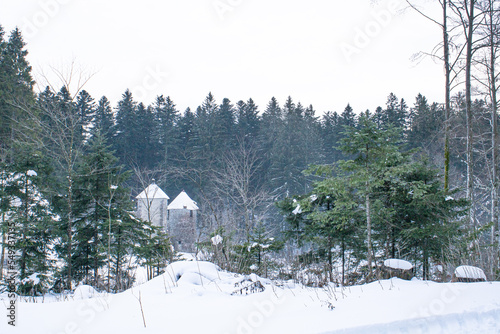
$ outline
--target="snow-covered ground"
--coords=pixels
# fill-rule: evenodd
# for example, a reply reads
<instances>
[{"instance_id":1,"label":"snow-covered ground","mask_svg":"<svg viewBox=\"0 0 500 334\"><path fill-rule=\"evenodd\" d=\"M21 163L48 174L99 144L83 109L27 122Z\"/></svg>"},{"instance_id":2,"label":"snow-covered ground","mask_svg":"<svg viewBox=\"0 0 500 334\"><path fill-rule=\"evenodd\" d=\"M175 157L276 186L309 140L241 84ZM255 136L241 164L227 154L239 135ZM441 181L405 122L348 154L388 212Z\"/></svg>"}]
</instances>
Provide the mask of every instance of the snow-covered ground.
<instances>
[{"instance_id":1,"label":"snow-covered ground","mask_svg":"<svg viewBox=\"0 0 500 334\"><path fill-rule=\"evenodd\" d=\"M253 275L247 276L219 271L215 265L207 262L184 261L171 264L165 274L125 292L117 294L101 294L88 287L80 287L75 295L64 301L56 301L49 298L37 303L19 302L17 314L17 327L8 326L6 318L0 322L0 333L52 334L73 333L213 333L222 334L243 333L482 333L500 333L500 282L474 283L436 283L417 280L407 281L396 279L379 281L364 285L344 288L333 287L321 288L309 288L288 282L279 284ZM6 295L1 295L5 310L9 301Z\"/></svg>"}]
</instances>

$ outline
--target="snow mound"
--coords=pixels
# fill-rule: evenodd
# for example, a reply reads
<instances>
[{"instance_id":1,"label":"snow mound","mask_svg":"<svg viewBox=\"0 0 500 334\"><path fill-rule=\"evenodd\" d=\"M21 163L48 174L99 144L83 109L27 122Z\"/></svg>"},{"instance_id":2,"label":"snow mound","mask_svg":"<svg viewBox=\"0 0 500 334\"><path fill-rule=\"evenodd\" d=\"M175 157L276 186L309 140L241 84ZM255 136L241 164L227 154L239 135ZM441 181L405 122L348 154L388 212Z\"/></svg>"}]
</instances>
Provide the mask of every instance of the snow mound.
<instances>
[{"instance_id":1,"label":"snow mound","mask_svg":"<svg viewBox=\"0 0 500 334\"><path fill-rule=\"evenodd\" d=\"M480 280L482 279L487 280L486 276L483 270L477 267L465 265L464 265L457 267L455 270L455 275L457 278L470 279Z\"/></svg>"},{"instance_id":2,"label":"snow mound","mask_svg":"<svg viewBox=\"0 0 500 334\"><path fill-rule=\"evenodd\" d=\"M200 285L207 284L217 279L221 278L220 268L216 265L212 263L204 261L180 261L169 264L165 270L165 274L172 285L180 285L185 284Z\"/></svg>"},{"instance_id":3,"label":"snow mound","mask_svg":"<svg viewBox=\"0 0 500 334\"><path fill-rule=\"evenodd\" d=\"M409 262L405 260L397 259L388 259L384 261L384 266L388 267L388 268L404 270L411 270L413 267L413 265Z\"/></svg>"},{"instance_id":4,"label":"snow mound","mask_svg":"<svg viewBox=\"0 0 500 334\"><path fill-rule=\"evenodd\" d=\"M86 285L79 285L74 291L73 295L75 299L87 299L95 297L99 295L99 293L92 286Z\"/></svg>"},{"instance_id":5,"label":"snow mound","mask_svg":"<svg viewBox=\"0 0 500 334\"><path fill-rule=\"evenodd\" d=\"M66 327L68 333L106 333L115 332L123 334L184 333L221 334L237 333L258 334L285 333L289 334L352 333L389 334L404 333L408 334L437 333L448 334L499 333L500 305L498 298L500 294L500 282L493 282L469 284L451 283L436 283L431 281L391 279L378 281L358 286L339 287L334 284L321 288L312 288L289 282L271 282L256 275L244 275L223 271L212 263L200 261L182 261L169 264L167 272L127 291L115 294L102 293L94 298L61 301L56 297L47 296L55 302L29 303L20 299L19 304L22 314L16 333L61 333L69 322L72 327ZM12 328L3 320L0 324L0 333L12 333ZM76 293L93 292L88 286L78 286ZM0 302L5 302L9 299L6 293L0 295ZM197 285L200 281L208 282L213 279L209 284Z\"/></svg>"}]
</instances>

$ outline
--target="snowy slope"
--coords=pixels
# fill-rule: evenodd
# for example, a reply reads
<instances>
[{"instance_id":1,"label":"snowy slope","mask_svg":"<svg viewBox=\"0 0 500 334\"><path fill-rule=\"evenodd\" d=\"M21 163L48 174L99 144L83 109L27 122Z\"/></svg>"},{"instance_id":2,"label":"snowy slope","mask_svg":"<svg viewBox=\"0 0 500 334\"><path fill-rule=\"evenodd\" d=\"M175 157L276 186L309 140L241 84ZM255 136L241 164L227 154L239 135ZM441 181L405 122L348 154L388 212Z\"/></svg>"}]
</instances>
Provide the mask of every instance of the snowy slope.
<instances>
[{"instance_id":1,"label":"snowy slope","mask_svg":"<svg viewBox=\"0 0 500 334\"><path fill-rule=\"evenodd\" d=\"M185 262L174 263L168 267L166 273L131 290L118 294L101 294L85 293L68 301L35 303L19 303L18 327L11 329L5 320L0 322L0 333L118 333L122 334L147 333L358 333L500 333L500 283L439 283L393 279L343 289L333 286L321 289L298 286L290 282L277 285L254 275L246 276L221 271L214 265L207 262ZM245 293L253 288L255 293ZM4 304L7 296L2 296ZM88 292L88 288L79 289Z\"/></svg>"}]
</instances>

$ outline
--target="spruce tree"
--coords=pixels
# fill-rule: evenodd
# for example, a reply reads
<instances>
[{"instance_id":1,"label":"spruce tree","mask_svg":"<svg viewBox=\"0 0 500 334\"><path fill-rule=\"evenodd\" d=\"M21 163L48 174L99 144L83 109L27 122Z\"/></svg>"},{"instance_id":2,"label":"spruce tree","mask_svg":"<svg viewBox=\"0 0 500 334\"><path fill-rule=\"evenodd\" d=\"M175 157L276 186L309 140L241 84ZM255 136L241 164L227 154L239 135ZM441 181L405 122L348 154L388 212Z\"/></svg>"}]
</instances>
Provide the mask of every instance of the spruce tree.
<instances>
[{"instance_id":1,"label":"spruce tree","mask_svg":"<svg viewBox=\"0 0 500 334\"><path fill-rule=\"evenodd\" d=\"M157 97L153 106L153 110L155 119L154 125L155 127L154 132L155 143L157 151L157 161L165 166L171 166L175 164L175 161L179 153L178 146L179 148L179 137L177 124L179 120L179 112L176 108L176 106L170 97L168 95L166 98L162 95Z\"/></svg>"},{"instance_id":2,"label":"spruce tree","mask_svg":"<svg viewBox=\"0 0 500 334\"><path fill-rule=\"evenodd\" d=\"M81 134L82 140L87 140L90 134L90 127L92 123L95 116L95 101L86 90L81 90L76 99L76 105L75 103L76 111L79 115L79 119L81 130Z\"/></svg>"},{"instance_id":3,"label":"spruce tree","mask_svg":"<svg viewBox=\"0 0 500 334\"><path fill-rule=\"evenodd\" d=\"M110 104L109 100L104 96L98 101L95 112L95 116L92 130L94 135L99 132L104 136L109 143L110 143L114 134L114 118L113 111Z\"/></svg>"},{"instance_id":4,"label":"spruce tree","mask_svg":"<svg viewBox=\"0 0 500 334\"><path fill-rule=\"evenodd\" d=\"M374 121L364 116L360 116L358 128L346 128L345 137L342 141L342 151L353 158L340 164L343 170L349 173L350 183L358 189L358 194L363 198L365 213L365 221L367 248L368 270L368 277L371 278L375 254L373 246L373 225L374 211L371 207L379 205L374 196L376 188L380 186L386 176L387 168L392 159L397 159L399 152L398 145L401 139L400 138L399 130L390 126L386 129L379 129Z\"/></svg>"},{"instance_id":5,"label":"spruce tree","mask_svg":"<svg viewBox=\"0 0 500 334\"><path fill-rule=\"evenodd\" d=\"M131 146L130 148L132 151L131 155L133 164L145 166L149 169L152 169L157 162L158 143L155 140L155 131L156 127L154 113L152 107L146 107L143 103L139 103L136 110L136 126L132 133L131 140Z\"/></svg>"},{"instance_id":6,"label":"spruce tree","mask_svg":"<svg viewBox=\"0 0 500 334\"><path fill-rule=\"evenodd\" d=\"M52 211L52 207L44 193L46 188L45 181L50 173L50 167L42 153L34 147L25 144L16 146L16 153L11 185L12 207L9 219L14 224L15 246L18 258L16 262L19 268L18 277L18 292L22 294L38 295L47 291L51 282L50 274L53 267L53 248L56 235L56 222L58 218Z\"/></svg>"},{"instance_id":7,"label":"spruce tree","mask_svg":"<svg viewBox=\"0 0 500 334\"><path fill-rule=\"evenodd\" d=\"M31 67L26 59L28 52L25 48L26 44L19 29L17 28L11 32L8 40L4 41L4 30L0 25L0 125L0 148L10 152L14 138L14 127L18 124L22 124L25 119L25 115L19 107L28 108L32 105L34 95L32 90L34 83L31 74Z\"/></svg>"},{"instance_id":8,"label":"spruce tree","mask_svg":"<svg viewBox=\"0 0 500 334\"><path fill-rule=\"evenodd\" d=\"M183 116L179 119L178 124L178 131L180 151L179 154L180 157L188 157L192 156L193 152L194 139L194 132L193 134L194 129L195 115L191 111L189 107L185 111Z\"/></svg>"},{"instance_id":9,"label":"spruce tree","mask_svg":"<svg viewBox=\"0 0 500 334\"><path fill-rule=\"evenodd\" d=\"M234 107L229 99L224 98L217 112L215 123L216 123L216 132L215 136L217 137L219 142L220 150L225 151L229 150L233 148L235 144L236 127L235 126L235 112Z\"/></svg>"},{"instance_id":10,"label":"spruce tree","mask_svg":"<svg viewBox=\"0 0 500 334\"><path fill-rule=\"evenodd\" d=\"M274 146L282 130L283 125L282 118L282 111L276 98L272 97L262 115L262 120L259 135L259 142L263 159L262 167L263 173L262 177L268 185L271 185L271 181L273 178L272 170L271 168L275 154Z\"/></svg>"},{"instance_id":11,"label":"spruce tree","mask_svg":"<svg viewBox=\"0 0 500 334\"><path fill-rule=\"evenodd\" d=\"M135 135L137 131L138 124L137 115L137 104L134 100L131 92L127 89L118 103L116 114L115 134L113 142L113 147L122 164L129 165L133 163L139 163L136 158L136 154L139 149L136 144L135 139L136 141Z\"/></svg>"},{"instance_id":12,"label":"spruce tree","mask_svg":"<svg viewBox=\"0 0 500 334\"><path fill-rule=\"evenodd\" d=\"M75 274L75 280L85 279L86 283L99 287L102 282L100 282L99 270L105 263L106 248L102 246L106 243L105 237L108 231L110 205L114 204L112 186L119 183L115 180L121 169L117 164L118 160L111 151L103 134L97 132L91 139L78 172L78 176L75 187L76 215L75 225L76 231L74 236L75 244L75 249L73 257Z\"/></svg>"},{"instance_id":13,"label":"spruce tree","mask_svg":"<svg viewBox=\"0 0 500 334\"><path fill-rule=\"evenodd\" d=\"M258 107L251 98L247 102L239 101L237 104L237 115L238 133L239 141L245 143L246 147L256 146L258 134L260 129L260 119L258 115Z\"/></svg>"}]
</instances>

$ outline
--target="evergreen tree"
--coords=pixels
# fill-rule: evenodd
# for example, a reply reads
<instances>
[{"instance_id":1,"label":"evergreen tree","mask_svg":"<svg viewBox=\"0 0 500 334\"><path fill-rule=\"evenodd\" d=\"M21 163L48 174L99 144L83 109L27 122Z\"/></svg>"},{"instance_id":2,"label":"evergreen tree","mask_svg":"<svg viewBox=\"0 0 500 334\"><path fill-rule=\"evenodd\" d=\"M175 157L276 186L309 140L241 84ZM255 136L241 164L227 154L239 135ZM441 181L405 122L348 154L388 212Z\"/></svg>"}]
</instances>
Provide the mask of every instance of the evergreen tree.
<instances>
[{"instance_id":1,"label":"evergreen tree","mask_svg":"<svg viewBox=\"0 0 500 334\"><path fill-rule=\"evenodd\" d=\"M137 114L137 104L133 99L132 94L128 88L122 96L122 100L118 101L118 106L116 112L116 122L114 131L116 134L114 138L113 147L116 151L116 153L122 164L129 165L132 163L138 163L136 154L139 149L135 141L135 134L137 134L138 121L136 116Z\"/></svg>"},{"instance_id":2,"label":"evergreen tree","mask_svg":"<svg viewBox=\"0 0 500 334\"><path fill-rule=\"evenodd\" d=\"M268 104L262 115L262 119L259 136L259 141L263 158L262 168L263 172L263 178L269 186L273 178L272 171L271 172L272 161L274 157L274 146L282 130L283 125L282 118L282 111L276 98L273 97Z\"/></svg>"},{"instance_id":3,"label":"evergreen tree","mask_svg":"<svg viewBox=\"0 0 500 334\"><path fill-rule=\"evenodd\" d=\"M24 145L16 147L17 153L15 157L14 172L12 176L12 196L13 206L9 219L14 224L15 238L14 247L17 251L18 257L16 262L19 267L17 293L35 295L46 292L50 284L50 274L53 267L52 249L56 231L55 227L56 217L52 212L52 208L44 193L44 181L50 173L50 168L40 151L31 146Z\"/></svg>"},{"instance_id":4,"label":"evergreen tree","mask_svg":"<svg viewBox=\"0 0 500 334\"><path fill-rule=\"evenodd\" d=\"M415 104L411 111L409 124L410 124L407 137L409 147L414 148L421 148L430 156L438 155L438 154L442 148L441 137L443 129L444 119L444 110L436 103L430 105L425 97L420 94L416 98Z\"/></svg>"},{"instance_id":5,"label":"evergreen tree","mask_svg":"<svg viewBox=\"0 0 500 334\"><path fill-rule=\"evenodd\" d=\"M174 256L171 243L167 233L165 233L161 227L156 227L145 222L148 227L145 231L146 238L140 240L139 246L135 245L134 253L136 254L139 260L139 264L147 267L147 272L148 280L153 278L163 273L168 261L172 260Z\"/></svg>"},{"instance_id":6,"label":"evergreen tree","mask_svg":"<svg viewBox=\"0 0 500 334\"><path fill-rule=\"evenodd\" d=\"M375 189L383 184L385 178L388 177L388 168L393 161L399 157L399 150L398 145L401 140L399 130L390 126L383 130L378 128L375 122L365 116L361 116L359 120L359 128L346 128L345 134L346 136L342 141L342 151L353 158L340 164L343 170L349 174L349 182L358 189L358 193L362 198L364 202L367 242L368 276L370 278L372 271L372 266L374 258L373 239L372 235L373 229L374 211L371 206L379 206L378 201L374 195Z\"/></svg>"},{"instance_id":7,"label":"evergreen tree","mask_svg":"<svg viewBox=\"0 0 500 334\"><path fill-rule=\"evenodd\" d=\"M356 124L356 116L350 104L348 104L340 116L340 120L339 121L342 126L354 127Z\"/></svg>"},{"instance_id":8,"label":"evergreen tree","mask_svg":"<svg viewBox=\"0 0 500 334\"><path fill-rule=\"evenodd\" d=\"M238 137L241 142L244 142L247 147L255 146L260 128L260 120L258 114L258 108L255 104L251 97L247 102L239 101L237 104L237 115L238 133Z\"/></svg>"},{"instance_id":9,"label":"evergreen tree","mask_svg":"<svg viewBox=\"0 0 500 334\"><path fill-rule=\"evenodd\" d=\"M290 96L283 107L283 120L271 149L271 160L269 169L270 177L270 185L273 193L280 197L287 196L290 194L299 194L308 192L309 183L306 176L301 173L311 163L316 163L320 161L321 157L319 150L322 144L318 137L314 135L309 136L307 132L309 130L319 135L319 123L314 115L312 108L307 112L299 102L296 106Z\"/></svg>"},{"instance_id":10,"label":"evergreen tree","mask_svg":"<svg viewBox=\"0 0 500 334\"><path fill-rule=\"evenodd\" d=\"M303 161L304 158L298 149L300 140L296 134L300 123L301 113L303 110L297 109L293 100L289 97L283 107L283 122L277 137L271 149L271 162L269 171L271 174L271 191L279 197L287 196L296 193L304 193L301 182L300 173L305 167Z\"/></svg>"},{"instance_id":11,"label":"evergreen tree","mask_svg":"<svg viewBox=\"0 0 500 334\"><path fill-rule=\"evenodd\" d=\"M323 139L325 156L325 163L332 163L337 161L342 158L342 154L339 148L339 142L343 129L340 124L340 118L337 112L331 112L329 111L322 116L321 129L321 135Z\"/></svg>"},{"instance_id":12,"label":"evergreen tree","mask_svg":"<svg viewBox=\"0 0 500 334\"><path fill-rule=\"evenodd\" d=\"M0 25L0 125L0 149L4 149L8 150L12 145L14 137L13 128L16 123L22 123L26 117L17 106L29 107L33 102L33 93L32 89L34 84L31 74L31 67L26 59L28 52L25 48L26 45L18 28L11 32L8 41L3 40L4 30Z\"/></svg>"},{"instance_id":13,"label":"evergreen tree","mask_svg":"<svg viewBox=\"0 0 500 334\"><path fill-rule=\"evenodd\" d=\"M202 105L197 108L193 125L193 151L194 157L197 161L196 165L200 168L207 170L209 165L214 162L214 161L220 152L217 148L218 144L216 133L217 124L216 123L217 118L216 117L219 107L211 93L209 93L202 104Z\"/></svg>"},{"instance_id":14,"label":"evergreen tree","mask_svg":"<svg viewBox=\"0 0 500 334\"><path fill-rule=\"evenodd\" d=\"M335 112L328 112L323 115L321 127L321 136L324 142L325 162L329 163L338 161L345 158L340 149L340 141L344 136L344 130L345 126L352 127L356 126L356 117L350 104L348 104L340 115Z\"/></svg>"},{"instance_id":15,"label":"evergreen tree","mask_svg":"<svg viewBox=\"0 0 500 334\"><path fill-rule=\"evenodd\" d=\"M105 137L108 142L111 142L111 140L114 135L113 131L114 123L114 118L113 111L109 101L104 95L99 101L96 108L93 129L93 133L94 135L99 132Z\"/></svg>"},{"instance_id":16,"label":"evergreen tree","mask_svg":"<svg viewBox=\"0 0 500 334\"><path fill-rule=\"evenodd\" d=\"M81 136L82 140L87 140L89 136L90 132L90 127L92 123L95 116L95 101L86 90L81 90L76 99L76 105L75 103L76 111L79 115L79 119L81 130Z\"/></svg>"},{"instance_id":17,"label":"evergreen tree","mask_svg":"<svg viewBox=\"0 0 500 334\"><path fill-rule=\"evenodd\" d=\"M399 101L400 100L391 92L387 99L386 105L386 109L382 113L379 125L385 127L392 126L398 128L404 129L406 127L407 113L408 113L407 106L403 98Z\"/></svg>"},{"instance_id":18,"label":"evergreen tree","mask_svg":"<svg viewBox=\"0 0 500 334\"><path fill-rule=\"evenodd\" d=\"M351 251L358 252L358 262L361 258L359 250L363 249L362 242L363 238L359 238L360 224L362 220L362 212L356 199L356 189L351 186L346 178L333 176L333 170L331 165L313 166L306 173L313 173L324 178L314 182L312 193L302 196L291 206L289 200L287 206L286 201L278 204L294 227L301 226L298 237L314 243L318 248L318 255L326 261L326 269L329 281L335 281L333 274L333 268L334 258L340 255L342 267L341 279L337 282L345 285L346 259L346 252ZM339 254L334 254L335 249L339 249Z\"/></svg>"},{"instance_id":19,"label":"evergreen tree","mask_svg":"<svg viewBox=\"0 0 500 334\"><path fill-rule=\"evenodd\" d=\"M158 160L160 162L166 166L170 166L175 164L175 160L179 153L179 136L177 124L180 118L179 113L173 101L168 97L164 98L162 94L156 98L153 108L155 119L155 138L157 142L158 152L159 153Z\"/></svg>"},{"instance_id":20,"label":"evergreen tree","mask_svg":"<svg viewBox=\"0 0 500 334\"><path fill-rule=\"evenodd\" d=\"M78 206L76 212L77 219L75 223L77 230L74 237L75 243L74 260L75 278L84 279L88 282L98 287L105 287L109 290L120 291L130 287L133 281L127 266L132 255L139 253L138 247L145 244L149 238L147 232L151 227L135 219L132 212L133 204L130 198L129 191L124 186L130 174L123 171L123 167L117 165L118 160L110 150L103 135L98 132L89 143L88 153L83 161L77 184ZM106 268L107 274L106 279L99 274L100 268Z\"/></svg>"},{"instance_id":21,"label":"evergreen tree","mask_svg":"<svg viewBox=\"0 0 500 334\"><path fill-rule=\"evenodd\" d=\"M157 127L155 123L155 116L151 107L146 107L143 103L139 103L136 110L136 127L132 133L131 139L133 146L130 148L132 151L130 156L132 157L131 162L135 164L139 164L149 169L151 169L157 162L157 158L158 146L155 140L155 130Z\"/></svg>"},{"instance_id":22,"label":"evergreen tree","mask_svg":"<svg viewBox=\"0 0 500 334\"><path fill-rule=\"evenodd\" d=\"M128 192L119 189L115 194L116 206L111 210L110 231L112 232L107 235L110 241L110 247L108 252L111 261L108 264L108 291L122 291L131 287L134 282L134 277L130 274L136 264L130 257L141 255L140 245L148 242L155 242L148 238L151 227L135 218L133 214L132 202L130 201Z\"/></svg>"},{"instance_id":23,"label":"evergreen tree","mask_svg":"<svg viewBox=\"0 0 500 334\"><path fill-rule=\"evenodd\" d=\"M55 96L47 89L39 95L37 107L41 110L39 115L32 115L36 124L40 127L41 139L44 144L44 152L50 157L54 167L54 182L52 186L54 210L62 218L58 223L57 234L60 238L56 248L60 257L65 259L66 287L71 289L73 279L72 274L73 236L75 230L73 225L75 217L74 187L77 174L76 170L82 156L84 143L81 136L81 122L72 98L65 86Z\"/></svg>"},{"instance_id":24,"label":"evergreen tree","mask_svg":"<svg viewBox=\"0 0 500 334\"><path fill-rule=\"evenodd\" d=\"M99 288L99 270L105 263L106 248L102 246L106 243L105 237L108 232L110 205L115 205L113 197L115 181L120 173L121 168L117 165L118 159L114 156L101 133L97 131L88 144L87 153L84 158L78 173L79 177L76 182L76 191L75 200L77 204L75 212L76 219L75 223L76 231L74 238L75 242L75 250L73 256L73 260L75 273L74 277L77 281L84 280L86 284L91 284Z\"/></svg>"},{"instance_id":25,"label":"evergreen tree","mask_svg":"<svg viewBox=\"0 0 500 334\"><path fill-rule=\"evenodd\" d=\"M179 139L179 144L180 148L179 151L180 158L186 158L192 156L192 150L194 143L193 144L194 139L193 134L194 129L195 115L191 112L190 108L187 108L184 113L184 114L180 119L178 123Z\"/></svg>"},{"instance_id":26,"label":"evergreen tree","mask_svg":"<svg viewBox=\"0 0 500 334\"><path fill-rule=\"evenodd\" d=\"M392 175L385 183L385 187L379 190L389 199L388 207L392 210L391 218L386 220L386 226L382 226L378 229L383 232L389 242L388 254L392 257L405 257L421 264L423 279L430 279L430 268L431 260L444 261L451 257L447 252L447 246L455 240L460 230L459 219L464 215L467 204L463 198L457 200L450 196L457 191L446 192L443 188L436 170L428 165L426 160L414 162L407 162L393 168Z\"/></svg>"},{"instance_id":27,"label":"evergreen tree","mask_svg":"<svg viewBox=\"0 0 500 334\"><path fill-rule=\"evenodd\" d=\"M225 151L229 150L233 148L235 144L235 140L234 139L237 131L235 127L235 114L234 107L229 99L224 98L218 110L216 118L216 136L219 142L220 150Z\"/></svg>"}]
</instances>

